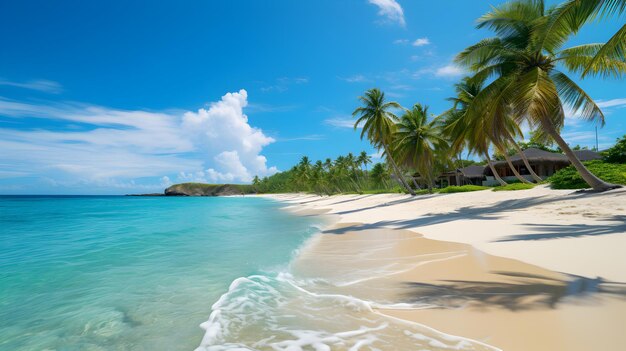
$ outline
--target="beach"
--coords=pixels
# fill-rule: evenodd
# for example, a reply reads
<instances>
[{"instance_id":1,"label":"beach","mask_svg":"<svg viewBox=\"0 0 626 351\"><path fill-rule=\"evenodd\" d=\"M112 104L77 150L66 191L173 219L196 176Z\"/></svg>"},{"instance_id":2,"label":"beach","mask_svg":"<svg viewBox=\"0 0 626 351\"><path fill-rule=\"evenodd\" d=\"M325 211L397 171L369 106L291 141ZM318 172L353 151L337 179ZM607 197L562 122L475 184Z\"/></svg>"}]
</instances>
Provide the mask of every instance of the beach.
<instances>
[{"instance_id":1,"label":"beach","mask_svg":"<svg viewBox=\"0 0 626 351\"><path fill-rule=\"evenodd\" d=\"M320 196L305 194L263 195L286 203L286 210L304 215L326 215L333 219L334 224L312 239L292 264L292 270L300 276L325 279L334 286L328 290L370 302L376 313L389 317L415 322L443 333L467 338L505 350L586 350L593 349L618 350L626 343L623 327L626 323L626 260L622 254L626 243L626 190L621 189L603 193L578 192L571 190L551 190L543 185L530 190L493 192L489 190L463 193L426 195L413 197L400 194Z\"/></svg>"}]
</instances>

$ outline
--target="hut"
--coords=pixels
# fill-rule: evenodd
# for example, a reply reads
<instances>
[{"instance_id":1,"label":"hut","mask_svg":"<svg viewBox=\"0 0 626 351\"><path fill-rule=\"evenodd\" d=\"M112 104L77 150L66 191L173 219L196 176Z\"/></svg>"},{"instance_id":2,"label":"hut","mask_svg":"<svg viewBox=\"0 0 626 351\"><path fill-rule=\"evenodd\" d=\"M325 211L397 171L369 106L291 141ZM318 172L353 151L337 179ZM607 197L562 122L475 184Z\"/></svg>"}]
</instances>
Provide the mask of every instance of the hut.
<instances>
[{"instance_id":1,"label":"hut","mask_svg":"<svg viewBox=\"0 0 626 351\"><path fill-rule=\"evenodd\" d=\"M564 154L551 152L534 148L530 148L523 151L530 165L537 175L544 179L550 176L560 169L567 167L570 163L568 158ZM512 171L506 161L498 161L494 163L494 167L499 175L506 181L512 181L516 179ZM520 155L516 154L511 157L512 164L521 175L530 181L533 181L529 171L526 167ZM578 150L574 152L581 161L587 161L601 158L600 154L591 150ZM497 184L490 168L485 166L484 172L486 179L483 185L495 185Z\"/></svg>"},{"instance_id":2,"label":"hut","mask_svg":"<svg viewBox=\"0 0 626 351\"><path fill-rule=\"evenodd\" d=\"M440 183L442 187L453 185L481 185L486 178L484 173L485 169L485 165L471 165L466 167L460 168L450 171L443 173L439 178Z\"/></svg>"}]
</instances>

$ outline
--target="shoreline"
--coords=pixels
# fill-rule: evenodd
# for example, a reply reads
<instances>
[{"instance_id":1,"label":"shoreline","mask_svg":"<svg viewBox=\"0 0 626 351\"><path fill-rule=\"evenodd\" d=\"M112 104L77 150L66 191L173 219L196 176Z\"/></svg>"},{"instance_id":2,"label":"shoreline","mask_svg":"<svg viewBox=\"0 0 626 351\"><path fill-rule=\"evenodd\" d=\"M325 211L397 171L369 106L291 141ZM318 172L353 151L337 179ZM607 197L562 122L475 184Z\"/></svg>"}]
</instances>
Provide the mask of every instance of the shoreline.
<instances>
[{"instance_id":1,"label":"shoreline","mask_svg":"<svg viewBox=\"0 0 626 351\"><path fill-rule=\"evenodd\" d=\"M341 278L340 293L375 302L376 313L426 326L450 335L456 335L507 350L584 350L596 348L612 349L626 342L619 326L626 324L626 289L622 283L626 280L626 260L621 257L620 248L626 247L626 221L623 215L626 204L626 190L597 194L585 194L540 188L514 192L481 192L412 197L398 194L319 196L304 194L260 195L284 202L286 210L298 214L332 216L335 223L326 228L298 254L295 265L299 273L312 277Z\"/></svg>"}]
</instances>

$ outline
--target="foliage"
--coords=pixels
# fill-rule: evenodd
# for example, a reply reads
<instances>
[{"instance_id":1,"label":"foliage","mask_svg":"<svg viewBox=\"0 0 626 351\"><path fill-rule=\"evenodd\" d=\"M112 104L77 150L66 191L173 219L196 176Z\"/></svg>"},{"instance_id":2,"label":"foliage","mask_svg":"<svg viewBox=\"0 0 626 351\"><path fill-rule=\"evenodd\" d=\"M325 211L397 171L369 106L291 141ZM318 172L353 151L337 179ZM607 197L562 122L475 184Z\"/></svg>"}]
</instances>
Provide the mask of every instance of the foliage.
<instances>
[{"instance_id":1,"label":"foliage","mask_svg":"<svg viewBox=\"0 0 626 351\"><path fill-rule=\"evenodd\" d=\"M396 102L387 101L384 93L377 88L373 88L366 91L364 95L359 97L362 106L356 108L351 115L357 119L354 125L355 130L362 124L361 140L366 136L372 145L379 150L383 148L385 157L392 167L396 177L402 184L408 192L414 195L413 191L401 175L401 172L394 159L394 155L391 154L390 147L394 140L394 136L396 129L396 122L398 122L398 118L391 110L403 108Z\"/></svg>"},{"instance_id":2,"label":"foliage","mask_svg":"<svg viewBox=\"0 0 626 351\"><path fill-rule=\"evenodd\" d=\"M448 145L443 135L440 124L437 119L428 120L428 106L423 106L420 104L415 104L411 110L407 110L397 125L392 148L395 157L401 165L415 170L420 174L430 191L432 191L432 185L437 171L441 171L437 165L437 160L447 159L446 151L447 153Z\"/></svg>"},{"instance_id":3,"label":"foliage","mask_svg":"<svg viewBox=\"0 0 626 351\"><path fill-rule=\"evenodd\" d=\"M502 186L495 187L494 186L493 191L508 191L525 190L534 188L537 184L517 183L512 183L514 184L510 184Z\"/></svg>"},{"instance_id":4,"label":"foliage","mask_svg":"<svg viewBox=\"0 0 626 351\"><path fill-rule=\"evenodd\" d=\"M438 190L439 193L451 193L468 192L486 190L490 188L488 187L473 185L464 185L462 186L449 186L445 188Z\"/></svg>"},{"instance_id":5,"label":"foliage","mask_svg":"<svg viewBox=\"0 0 626 351\"><path fill-rule=\"evenodd\" d=\"M525 121L532 127L541 126L541 133L553 139L566 154L585 180L597 190L608 190L612 185L603 182L592 175L575 157L559 133L564 125L566 109L577 111L582 119L604 124L604 114L590 96L577 83L575 79L585 74L596 76L621 78L626 72L625 51L622 43L614 43L608 51L603 49L603 44L586 44L565 48L570 38L578 32L583 24L595 16L603 5L593 6L605 2L572 0L558 6L545 6L544 1L514 0L495 7L478 20L478 28L490 29L495 33L494 37L484 39L462 51L456 58L456 62L472 71L471 81L487 84L473 98L465 114L480 115L488 135L495 133L492 137L496 137L508 128L507 119L502 117L509 115L518 126ZM471 132L475 136L481 134L479 130ZM496 139L492 142L500 147Z\"/></svg>"},{"instance_id":6,"label":"foliage","mask_svg":"<svg viewBox=\"0 0 626 351\"><path fill-rule=\"evenodd\" d=\"M312 163L308 157L304 156L298 164L287 171L278 173L262 179L255 178L253 185L257 192L262 193L309 192L321 195L328 195L342 193L366 193L373 194L378 193L403 192L391 180L389 171L386 165L382 163L375 164L370 171L366 170L366 165L371 163L371 158L363 151L357 158L351 153L344 156L339 156L334 160L328 159Z\"/></svg>"},{"instance_id":7,"label":"foliage","mask_svg":"<svg viewBox=\"0 0 626 351\"><path fill-rule=\"evenodd\" d=\"M607 163L600 160L595 160L593 161L584 162L585 164L591 172L603 180L616 184L626 185L626 164L617 164ZM570 166L558 171L548 179L548 181L553 189L577 189L590 188L581 177L574 167Z\"/></svg>"},{"instance_id":8,"label":"foliage","mask_svg":"<svg viewBox=\"0 0 626 351\"><path fill-rule=\"evenodd\" d=\"M618 138L615 145L604 152L603 151L604 160L605 162L614 163L626 163L626 134L620 138Z\"/></svg>"}]
</instances>

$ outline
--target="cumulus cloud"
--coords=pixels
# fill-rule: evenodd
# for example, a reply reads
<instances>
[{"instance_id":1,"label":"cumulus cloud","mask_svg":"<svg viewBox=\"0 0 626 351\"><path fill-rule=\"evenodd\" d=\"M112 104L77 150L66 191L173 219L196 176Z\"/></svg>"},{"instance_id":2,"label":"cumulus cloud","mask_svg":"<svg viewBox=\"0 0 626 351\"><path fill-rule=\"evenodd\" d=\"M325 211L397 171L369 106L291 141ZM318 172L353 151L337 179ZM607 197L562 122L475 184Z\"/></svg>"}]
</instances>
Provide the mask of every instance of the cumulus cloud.
<instances>
[{"instance_id":1,"label":"cumulus cloud","mask_svg":"<svg viewBox=\"0 0 626 351\"><path fill-rule=\"evenodd\" d=\"M370 4L372 4L378 7L378 15L384 17L388 21L392 22L397 23L402 26L406 25L403 10L399 3L394 0L368 0Z\"/></svg>"},{"instance_id":2,"label":"cumulus cloud","mask_svg":"<svg viewBox=\"0 0 626 351\"><path fill-rule=\"evenodd\" d=\"M417 47L429 45L430 43L429 39L426 37L422 38L419 38L415 40L412 44L412 45Z\"/></svg>"},{"instance_id":3,"label":"cumulus cloud","mask_svg":"<svg viewBox=\"0 0 626 351\"><path fill-rule=\"evenodd\" d=\"M462 68L453 64L449 64L447 65L436 69L435 74L435 76L440 77L449 77L451 78L461 76L466 73L465 72Z\"/></svg>"},{"instance_id":4,"label":"cumulus cloud","mask_svg":"<svg viewBox=\"0 0 626 351\"><path fill-rule=\"evenodd\" d=\"M247 91L241 91L224 95L221 99L198 111L180 112L176 111L160 112L119 110L99 106L71 103L34 104L0 98L0 116L12 119L14 123L0 129L0 173L17 172L33 177L54 179L58 184L79 183L118 187L132 187L135 179L148 177L153 179L153 186L158 187L172 182L168 176L178 174L178 179L208 181L223 179L233 182L247 182L255 175L268 175L277 172L276 167L268 167L266 158L261 155L262 148L275 141L259 129L251 126L243 110L247 105ZM46 119L46 129L29 129L22 127L24 120L34 118Z\"/></svg>"}]
</instances>

